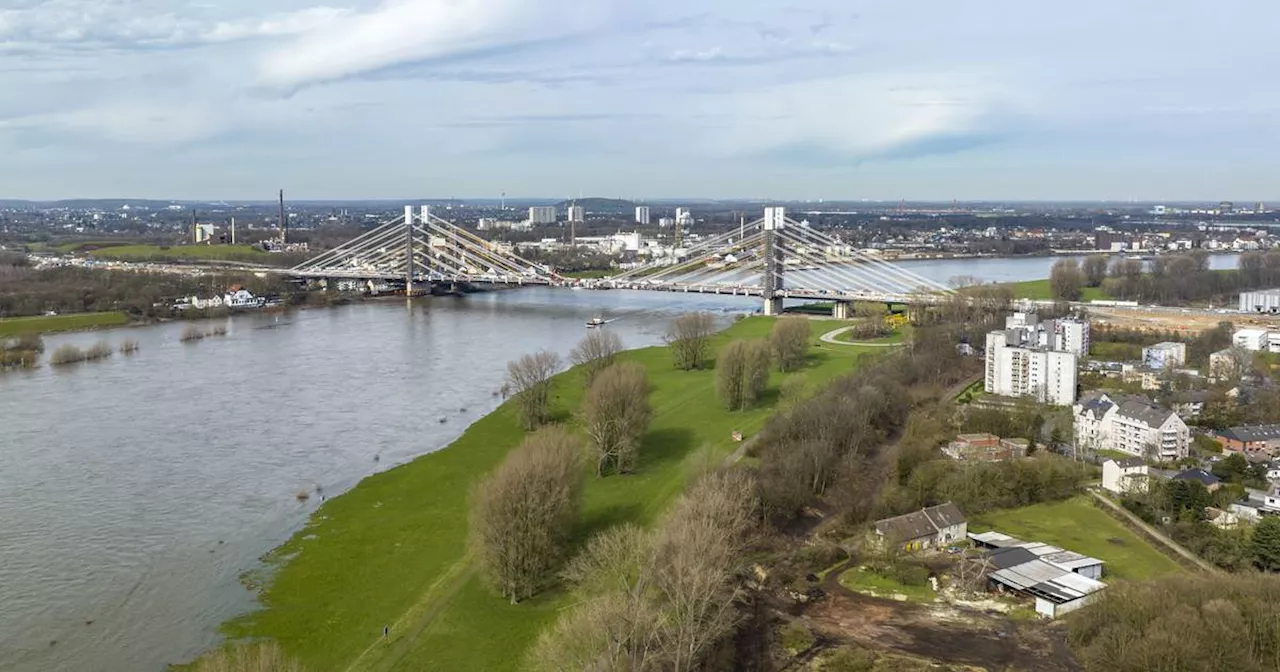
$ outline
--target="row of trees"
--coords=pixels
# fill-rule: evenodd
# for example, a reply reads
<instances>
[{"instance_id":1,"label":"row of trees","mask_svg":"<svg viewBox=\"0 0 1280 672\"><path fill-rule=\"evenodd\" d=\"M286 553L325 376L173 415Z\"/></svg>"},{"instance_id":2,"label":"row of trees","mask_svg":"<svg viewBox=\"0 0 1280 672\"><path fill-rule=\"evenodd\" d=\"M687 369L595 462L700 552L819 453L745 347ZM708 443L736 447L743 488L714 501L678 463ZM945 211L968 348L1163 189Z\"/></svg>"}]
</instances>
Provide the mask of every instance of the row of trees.
<instances>
[{"instance_id":1,"label":"row of trees","mask_svg":"<svg viewBox=\"0 0 1280 672\"><path fill-rule=\"evenodd\" d=\"M1240 672L1262 672L1280 669L1280 633L1275 624L1280 621L1280 577L1247 573L1235 575L1217 574L1179 574L1149 582L1120 582L1107 587L1098 602L1069 619L1069 640L1083 668L1095 672L1146 672L1152 670L1234 670Z\"/></svg>"},{"instance_id":2,"label":"row of trees","mask_svg":"<svg viewBox=\"0 0 1280 672\"><path fill-rule=\"evenodd\" d=\"M756 518L755 488L749 473L740 469L716 470L697 479L677 501L656 530L650 531L631 525L618 526L593 537L562 574L573 586L578 599L537 642L530 659L532 669L551 671L574 670L685 671L702 669L706 660L733 631L740 620L737 604L741 594L735 576Z\"/></svg>"},{"instance_id":3,"label":"row of trees","mask_svg":"<svg viewBox=\"0 0 1280 672\"><path fill-rule=\"evenodd\" d=\"M1236 270L1210 270L1208 253L1200 249L1176 255L1160 255L1153 258L1146 268L1140 260L1118 258L1110 262L1106 256L1090 256L1079 262L1073 259L1063 259L1054 264L1050 276L1050 285L1054 297L1061 300L1078 300L1084 287L1104 287L1110 295L1120 299L1167 304L1175 304L1226 298L1242 291L1273 286L1280 283L1280 251L1250 252L1241 255Z\"/></svg>"}]
</instances>

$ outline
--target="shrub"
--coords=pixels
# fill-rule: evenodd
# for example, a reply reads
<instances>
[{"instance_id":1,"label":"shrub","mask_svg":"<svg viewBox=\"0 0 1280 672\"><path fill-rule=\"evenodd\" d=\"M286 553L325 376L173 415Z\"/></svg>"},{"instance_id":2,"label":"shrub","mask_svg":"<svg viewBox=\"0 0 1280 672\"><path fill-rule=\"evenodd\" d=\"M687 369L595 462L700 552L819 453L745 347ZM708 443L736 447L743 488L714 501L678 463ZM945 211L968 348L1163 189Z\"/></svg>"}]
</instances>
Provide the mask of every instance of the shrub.
<instances>
[{"instance_id":1,"label":"shrub","mask_svg":"<svg viewBox=\"0 0 1280 672\"><path fill-rule=\"evenodd\" d=\"M81 349L73 345L65 344L56 348L50 357L50 364L56 366L72 364L84 361L85 355Z\"/></svg>"},{"instance_id":2,"label":"shrub","mask_svg":"<svg viewBox=\"0 0 1280 672\"><path fill-rule=\"evenodd\" d=\"M906 562L898 563L892 567L891 578L906 586L922 586L928 584L929 570L922 566Z\"/></svg>"},{"instance_id":3,"label":"shrub","mask_svg":"<svg viewBox=\"0 0 1280 672\"><path fill-rule=\"evenodd\" d=\"M818 669L822 672L871 672L875 669L876 657L874 653L860 647L841 647L822 660Z\"/></svg>"},{"instance_id":4,"label":"shrub","mask_svg":"<svg viewBox=\"0 0 1280 672\"><path fill-rule=\"evenodd\" d=\"M198 341L205 338L205 333L196 326L194 325L188 325L184 330L180 338L181 342L189 343Z\"/></svg>"},{"instance_id":5,"label":"shrub","mask_svg":"<svg viewBox=\"0 0 1280 672\"><path fill-rule=\"evenodd\" d=\"M816 638L805 626L797 622L791 622L783 627L779 633L781 646L790 656L796 656L806 651L814 645Z\"/></svg>"},{"instance_id":6,"label":"shrub","mask_svg":"<svg viewBox=\"0 0 1280 672\"><path fill-rule=\"evenodd\" d=\"M119 347L119 352L123 354L135 354L139 349L139 342L135 340L129 339L124 341L123 341Z\"/></svg>"}]
</instances>

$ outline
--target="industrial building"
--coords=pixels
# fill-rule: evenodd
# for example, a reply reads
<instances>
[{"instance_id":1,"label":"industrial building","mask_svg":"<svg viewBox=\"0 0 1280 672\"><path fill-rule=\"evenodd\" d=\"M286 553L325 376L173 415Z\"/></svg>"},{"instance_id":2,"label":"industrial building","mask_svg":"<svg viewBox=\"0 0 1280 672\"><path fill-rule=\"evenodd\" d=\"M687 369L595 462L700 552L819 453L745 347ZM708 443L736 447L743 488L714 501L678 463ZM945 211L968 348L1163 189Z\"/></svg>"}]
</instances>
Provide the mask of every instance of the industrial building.
<instances>
[{"instance_id":1,"label":"industrial building","mask_svg":"<svg viewBox=\"0 0 1280 672\"><path fill-rule=\"evenodd\" d=\"M529 222L534 225L545 224L551 224L557 222L557 209L553 206L534 206L529 208Z\"/></svg>"},{"instance_id":2,"label":"industrial building","mask_svg":"<svg viewBox=\"0 0 1280 672\"><path fill-rule=\"evenodd\" d=\"M1034 598L1036 613L1051 619L1088 605L1107 585L1099 580L1103 572L1104 561L1057 547L1037 542L1028 542L994 531L982 533L969 533L968 537L979 548L990 549L982 560L991 571L987 575L989 584L995 589L1002 592L1008 591Z\"/></svg>"},{"instance_id":3,"label":"industrial building","mask_svg":"<svg viewBox=\"0 0 1280 672\"><path fill-rule=\"evenodd\" d=\"M1240 293L1239 301L1239 311L1249 313L1280 313L1280 289L1272 289Z\"/></svg>"}]
</instances>

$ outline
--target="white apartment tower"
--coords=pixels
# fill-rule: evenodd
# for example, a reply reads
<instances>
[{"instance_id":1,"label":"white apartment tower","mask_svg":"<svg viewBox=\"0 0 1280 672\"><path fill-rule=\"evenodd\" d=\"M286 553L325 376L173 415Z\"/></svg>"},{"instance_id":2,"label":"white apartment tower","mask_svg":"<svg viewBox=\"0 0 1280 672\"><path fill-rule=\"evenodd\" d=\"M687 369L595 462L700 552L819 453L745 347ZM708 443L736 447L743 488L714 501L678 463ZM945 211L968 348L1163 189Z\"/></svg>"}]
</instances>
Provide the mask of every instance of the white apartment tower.
<instances>
[{"instance_id":1,"label":"white apartment tower","mask_svg":"<svg viewBox=\"0 0 1280 672\"><path fill-rule=\"evenodd\" d=\"M1076 398L1077 372L1078 359L1075 353L1043 349L1034 345L1027 347L1020 347L1020 334L1015 330L989 332L987 337L985 389L988 393L1011 397L1031 397L1042 403L1063 406L1072 405Z\"/></svg>"},{"instance_id":2,"label":"white apartment tower","mask_svg":"<svg viewBox=\"0 0 1280 672\"><path fill-rule=\"evenodd\" d=\"M529 222L534 225L543 224L551 224L557 222L557 209L553 206L535 206L529 208Z\"/></svg>"},{"instance_id":3,"label":"white apartment tower","mask_svg":"<svg viewBox=\"0 0 1280 672\"><path fill-rule=\"evenodd\" d=\"M687 227L692 225L694 220L689 209L687 208L677 208L675 220L676 224L682 227Z\"/></svg>"},{"instance_id":4,"label":"white apartment tower","mask_svg":"<svg viewBox=\"0 0 1280 672\"><path fill-rule=\"evenodd\" d=\"M569 222L581 223L585 221L585 212L583 206L572 205L567 208L567 218Z\"/></svg>"},{"instance_id":5,"label":"white apartment tower","mask_svg":"<svg viewBox=\"0 0 1280 672\"><path fill-rule=\"evenodd\" d=\"M635 222L644 225L650 224L650 208L646 206L637 206L635 209Z\"/></svg>"}]
</instances>

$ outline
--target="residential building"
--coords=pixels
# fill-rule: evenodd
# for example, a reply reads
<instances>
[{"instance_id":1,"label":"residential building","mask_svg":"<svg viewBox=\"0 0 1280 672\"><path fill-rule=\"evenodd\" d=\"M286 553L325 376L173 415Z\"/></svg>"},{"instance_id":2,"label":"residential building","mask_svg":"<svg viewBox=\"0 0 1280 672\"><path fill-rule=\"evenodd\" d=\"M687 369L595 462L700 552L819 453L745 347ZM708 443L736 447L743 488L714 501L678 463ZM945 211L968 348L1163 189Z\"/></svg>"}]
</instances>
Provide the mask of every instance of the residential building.
<instances>
[{"instance_id":1,"label":"residential building","mask_svg":"<svg viewBox=\"0 0 1280 672\"><path fill-rule=\"evenodd\" d=\"M1211 524L1218 528L1227 530L1237 528L1239 524L1240 516L1229 510L1224 510L1212 507L1206 507L1205 512L1205 519Z\"/></svg>"},{"instance_id":2,"label":"residential building","mask_svg":"<svg viewBox=\"0 0 1280 672\"><path fill-rule=\"evenodd\" d=\"M585 221L585 212L583 206L572 205L567 208L567 221L575 223L581 223Z\"/></svg>"},{"instance_id":3,"label":"residential building","mask_svg":"<svg viewBox=\"0 0 1280 672\"><path fill-rule=\"evenodd\" d=\"M635 222L644 225L650 224L650 208L647 206L637 206L635 209Z\"/></svg>"},{"instance_id":4,"label":"residential building","mask_svg":"<svg viewBox=\"0 0 1280 672\"><path fill-rule=\"evenodd\" d=\"M1252 357L1247 355L1247 351L1234 347L1212 353L1209 358L1209 378L1213 381L1230 380L1249 373L1252 369Z\"/></svg>"},{"instance_id":5,"label":"residential building","mask_svg":"<svg viewBox=\"0 0 1280 672\"><path fill-rule=\"evenodd\" d=\"M667 217L659 218L659 228L669 228L674 226L675 220L672 218Z\"/></svg>"},{"instance_id":6,"label":"residential building","mask_svg":"<svg viewBox=\"0 0 1280 672\"><path fill-rule=\"evenodd\" d=\"M1247 313L1251 312L1262 313L1280 313L1280 289L1271 289L1241 293L1239 297L1239 311Z\"/></svg>"},{"instance_id":7,"label":"residential building","mask_svg":"<svg viewBox=\"0 0 1280 672\"><path fill-rule=\"evenodd\" d=\"M557 209L553 206L534 206L529 208L529 222L534 225L545 224L551 224L557 222Z\"/></svg>"},{"instance_id":8,"label":"residential building","mask_svg":"<svg viewBox=\"0 0 1280 672\"><path fill-rule=\"evenodd\" d=\"M1280 487L1275 487L1263 496L1263 501L1260 508L1262 512L1271 514L1280 513Z\"/></svg>"},{"instance_id":9,"label":"residential building","mask_svg":"<svg viewBox=\"0 0 1280 672\"><path fill-rule=\"evenodd\" d=\"M1076 610L1092 601L1107 585L1100 581L1103 571L1103 561L1047 544L1023 541L995 531L968 535L977 547L991 549L981 562L993 569L987 576L989 585L1000 592L1008 591L1034 598L1036 612L1051 619Z\"/></svg>"},{"instance_id":10,"label":"residential building","mask_svg":"<svg viewBox=\"0 0 1280 672\"><path fill-rule=\"evenodd\" d=\"M1186 457L1189 451L1190 435L1188 427L1178 414L1143 397L1128 395L1111 395L1095 391L1084 396L1073 408L1075 420L1075 440L1077 449L1083 448L1095 451L1110 450L1138 457L1149 457L1163 461L1169 461Z\"/></svg>"},{"instance_id":11,"label":"residential building","mask_svg":"<svg viewBox=\"0 0 1280 672\"><path fill-rule=\"evenodd\" d=\"M874 542L882 548L891 547L909 551L914 551L943 547L966 538L967 532L967 521L954 503L948 502L941 505L930 507L904 515L877 521L874 525Z\"/></svg>"},{"instance_id":12,"label":"residential building","mask_svg":"<svg viewBox=\"0 0 1280 672\"><path fill-rule=\"evenodd\" d=\"M1016 312L1006 318L1006 332L1011 332L1008 344L1023 347L1032 347L1055 351L1069 352L1081 357L1087 356L1090 343L1090 326L1087 321L1074 318L1065 318L1053 320L1041 321L1035 313L1025 312Z\"/></svg>"},{"instance_id":13,"label":"residential building","mask_svg":"<svg viewBox=\"0 0 1280 672\"><path fill-rule=\"evenodd\" d=\"M1015 330L992 331L987 335L985 389L988 393L1012 397L1032 397L1043 403L1064 406L1073 404L1076 397L1077 371L1078 361L1075 354L1027 347L1020 347L1010 344L1019 341L1019 333Z\"/></svg>"},{"instance_id":14,"label":"residential building","mask_svg":"<svg viewBox=\"0 0 1280 672\"><path fill-rule=\"evenodd\" d=\"M1183 418L1192 418L1197 417L1203 413L1206 404L1213 395L1209 390L1190 390L1172 394L1168 400L1168 405Z\"/></svg>"},{"instance_id":15,"label":"residential building","mask_svg":"<svg viewBox=\"0 0 1280 672\"><path fill-rule=\"evenodd\" d=\"M1233 335L1233 345L1254 352L1268 350L1269 338L1269 332L1265 329L1250 328L1237 330Z\"/></svg>"},{"instance_id":16,"label":"residential building","mask_svg":"<svg viewBox=\"0 0 1280 672\"><path fill-rule=\"evenodd\" d=\"M1173 476L1171 480L1175 480L1201 483L1211 492L1218 490L1221 486L1221 480L1211 473L1201 468L1192 468L1179 473Z\"/></svg>"},{"instance_id":17,"label":"residential building","mask_svg":"<svg viewBox=\"0 0 1280 672\"><path fill-rule=\"evenodd\" d=\"M1124 494L1146 492L1150 475L1148 466L1142 459L1135 457L1121 459L1108 459L1103 462L1102 475L1102 486L1105 490L1117 494Z\"/></svg>"},{"instance_id":18,"label":"residential building","mask_svg":"<svg viewBox=\"0 0 1280 672\"><path fill-rule=\"evenodd\" d=\"M1186 343L1170 342L1163 342L1143 349L1143 363L1151 369L1160 370L1184 366L1187 358Z\"/></svg>"},{"instance_id":19,"label":"residential building","mask_svg":"<svg viewBox=\"0 0 1280 672\"><path fill-rule=\"evenodd\" d=\"M965 461L1004 461L1025 457L1029 447L1029 441L1025 439L1003 439L991 434L963 434L943 448L944 453L953 459Z\"/></svg>"},{"instance_id":20,"label":"residential building","mask_svg":"<svg viewBox=\"0 0 1280 672\"><path fill-rule=\"evenodd\" d=\"M1254 425L1236 426L1217 432L1216 439L1226 451L1242 453L1248 456L1276 456L1280 449L1280 423L1269 425Z\"/></svg>"},{"instance_id":21,"label":"residential building","mask_svg":"<svg viewBox=\"0 0 1280 672\"><path fill-rule=\"evenodd\" d=\"M688 208L676 208L675 223L680 226L686 228L692 226L694 221L690 211Z\"/></svg>"}]
</instances>

